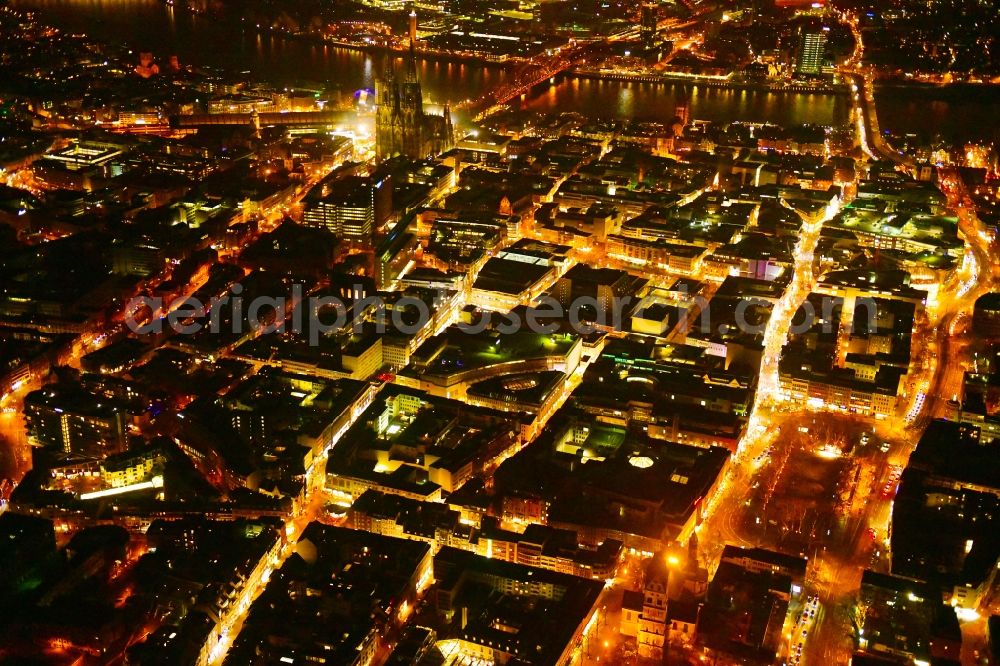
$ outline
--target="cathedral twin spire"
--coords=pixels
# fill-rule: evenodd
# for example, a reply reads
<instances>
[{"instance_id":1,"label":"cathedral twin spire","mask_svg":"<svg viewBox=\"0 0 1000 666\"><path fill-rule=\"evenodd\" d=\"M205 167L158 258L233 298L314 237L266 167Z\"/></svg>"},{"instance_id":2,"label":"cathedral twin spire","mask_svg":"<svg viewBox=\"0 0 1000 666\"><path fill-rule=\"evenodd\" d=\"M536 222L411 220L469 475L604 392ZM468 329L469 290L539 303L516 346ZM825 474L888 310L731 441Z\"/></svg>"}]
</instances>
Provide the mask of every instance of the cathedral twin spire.
<instances>
[{"instance_id":1,"label":"cathedral twin spire","mask_svg":"<svg viewBox=\"0 0 1000 666\"><path fill-rule=\"evenodd\" d=\"M422 89L417 75L414 45L411 41L409 54L406 59L403 80L397 78L395 66L392 58L387 58L384 74L377 83L376 136L376 150L379 161L398 155L405 155L415 159L421 159L452 147L454 142L449 105L445 106L444 117L424 115Z\"/></svg>"}]
</instances>

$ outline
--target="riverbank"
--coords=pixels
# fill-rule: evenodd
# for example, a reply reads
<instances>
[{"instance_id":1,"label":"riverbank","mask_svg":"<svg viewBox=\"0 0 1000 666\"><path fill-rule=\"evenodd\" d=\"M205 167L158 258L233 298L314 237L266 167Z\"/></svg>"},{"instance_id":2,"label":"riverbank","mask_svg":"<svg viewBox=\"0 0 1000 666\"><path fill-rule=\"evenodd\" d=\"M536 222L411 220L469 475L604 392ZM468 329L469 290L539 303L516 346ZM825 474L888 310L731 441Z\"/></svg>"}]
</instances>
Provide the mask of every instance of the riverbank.
<instances>
[{"instance_id":1,"label":"riverbank","mask_svg":"<svg viewBox=\"0 0 1000 666\"><path fill-rule=\"evenodd\" d=\"M713 88L756 91L761 92L830 95L840 95L847 94L849 88L845 85L823 85L819 86L762 82L734 81L728 78L691 75L676 73L637 74L606 71L596 71L576 68L567 71L562 75L582 79L661 84L675 86L703 86Z\"/></svg>"},{"instance_id":2,"label":"riverbank","mask_svg":"<svg viewBox=\"0 0 1000 666\"><path fill-rule=\"evenodd\" d=\"M903 93L928 99L955 100L966 102L970 100L977 100L1000 103L1000 84L988 83L957 82L945 83L933 83L891 79L887 80L875 80L876 89Z\"/></svg>"}]
</instances>

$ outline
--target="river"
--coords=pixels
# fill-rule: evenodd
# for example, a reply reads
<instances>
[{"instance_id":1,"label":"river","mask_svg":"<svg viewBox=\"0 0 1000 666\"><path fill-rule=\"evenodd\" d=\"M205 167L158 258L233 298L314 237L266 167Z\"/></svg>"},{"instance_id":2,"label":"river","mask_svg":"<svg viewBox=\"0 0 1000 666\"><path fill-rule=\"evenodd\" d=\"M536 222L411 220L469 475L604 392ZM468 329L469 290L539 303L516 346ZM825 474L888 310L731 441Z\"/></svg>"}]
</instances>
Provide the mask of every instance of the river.
<instances>
[{"instance_id":1,"label":"river","mask_svg":"<svg viewBox=\"0 0 1000 666\"><path fill-rule=\"evenodd\" d=\"M373 88L382 57L301 40L288 40L243 29L243 23L195 15L183 8L170 7L158 0L12 0L13 7L37 10L43 21L69 31L85 33L98 40L153 52L159 60L176 53L182 62L250 71L255 77L289 83L301 81L332 82L349 89ZM673 84L660 84L583 80L563 76L551 85L538 87L521 105L531 111L575 111L594 117L670 120L679 101L688 103L692 118L711 120L740 119L784 124L813 123L827 125L844 122L849 112L848 98L843 95L784 93ZM1000 139L1000 90L983 88L962 92L894 87L878 89L876 96L881 127L896 133L941 134L949 140ZM428 100L459 102L503 81L504 70L479 64L420 60L417 68Z\"/></svg>"}]
</instances>

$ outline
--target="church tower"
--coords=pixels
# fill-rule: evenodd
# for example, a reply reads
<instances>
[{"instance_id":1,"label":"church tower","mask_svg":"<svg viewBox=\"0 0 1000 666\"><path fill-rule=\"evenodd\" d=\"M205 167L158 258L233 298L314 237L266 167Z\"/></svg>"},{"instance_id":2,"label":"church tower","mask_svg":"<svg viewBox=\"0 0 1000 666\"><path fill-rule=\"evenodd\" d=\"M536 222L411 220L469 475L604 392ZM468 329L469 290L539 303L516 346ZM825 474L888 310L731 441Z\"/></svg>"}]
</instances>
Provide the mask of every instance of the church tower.
<instances>
[{"instance_id":1,"label":"church tower","mask_svg":"<svg viewBox=\"0 0 1000 666\"><path fill-rule=\"evenodd\" d=\"M388 159L399 153L401 144L400 103L399 87L391 59L387 59L383 75L377 80L376 128L376 154L379 161Z\"/></svg>"},{"instance_id":2,"label":"church tower","mask_svg":"<svg viewBox=\"0 0 1000 666\"><path fill-rule=\"evenodd\" d=\"M441 148L442 152L453 147L455 143L454 130L452 119L450 103L446 102L443 109L444 125L443 135L442 138L443 144Z\"/></svg>"},{"instance_id":3,"label":"church tower","mask_svg":"<svg viewBox=\"0 0 1000 666\"><path fill-rule=\"evenodd\" d=\"M404 130L402 139L403 145L400 152L415 159L425 158L424 116L422 92L421 85L417 77L416 68L416 60L413 46L411 43L409 56L406 61L404 78L401 85L400 102L400 109Z\"/></svg>"}]
</instances>

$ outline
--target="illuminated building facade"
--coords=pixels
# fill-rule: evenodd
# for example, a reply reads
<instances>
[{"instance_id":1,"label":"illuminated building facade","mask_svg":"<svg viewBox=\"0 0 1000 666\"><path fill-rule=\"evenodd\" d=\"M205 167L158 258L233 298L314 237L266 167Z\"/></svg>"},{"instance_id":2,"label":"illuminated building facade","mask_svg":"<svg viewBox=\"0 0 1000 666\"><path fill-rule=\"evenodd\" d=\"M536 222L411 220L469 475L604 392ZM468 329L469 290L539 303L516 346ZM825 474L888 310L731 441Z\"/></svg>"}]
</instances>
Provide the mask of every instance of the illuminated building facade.
<instances>
[{"instance_id":1,"label":"illuminated building facade","mask_svg":"<svg viewBox=\"0 0 1000 666\"><path fill-rule=\"evenodd\" d=\"M39 445L71 453L101 458L124 449L126 440L125 415L118 407L89 394L81 392L66 392L54 386L30 393L25 400L25 413L30 441Z\"/></svg>"},{"instance_id":2,"label":"illuminated building facade","mask_svg":"<svg viewBox=\"0 0 1000 666\"><path fill-rule=\"evenodd\" d=\"M307 224L325 228L347 241L371 247L376 229L385 223L391 211L391 185L388 178L376 181L362 176L349 176L317 189L318 196L307 198L304 218Z\"/></svg>"},{"instance_id":3,"label":"illuminated building facade","mask_svg":"<svg viewBox=\"0 0 1000 666\"><path fill-rule=\"evenodd\" d=\"M643 600L641 613L638 619L638 629L637 641L639 655L648 659L662 660L666 630L669 574L663 557L653 557L647 565L645 573L645 582L643 590Z\"/></svg>"},{"instance_id":4,"label":"illuminated building facade","mask_svg":"<svg viewBox=\"0 0 1000 666\"><path fill-rule=\"evenodd\" d=\"M820 31L806 31L801 34L798 58L796 65L796 72L802 74L818 75L822 73L825 49L827 38L826 32Z\"/></svg>"}]
</instances>

